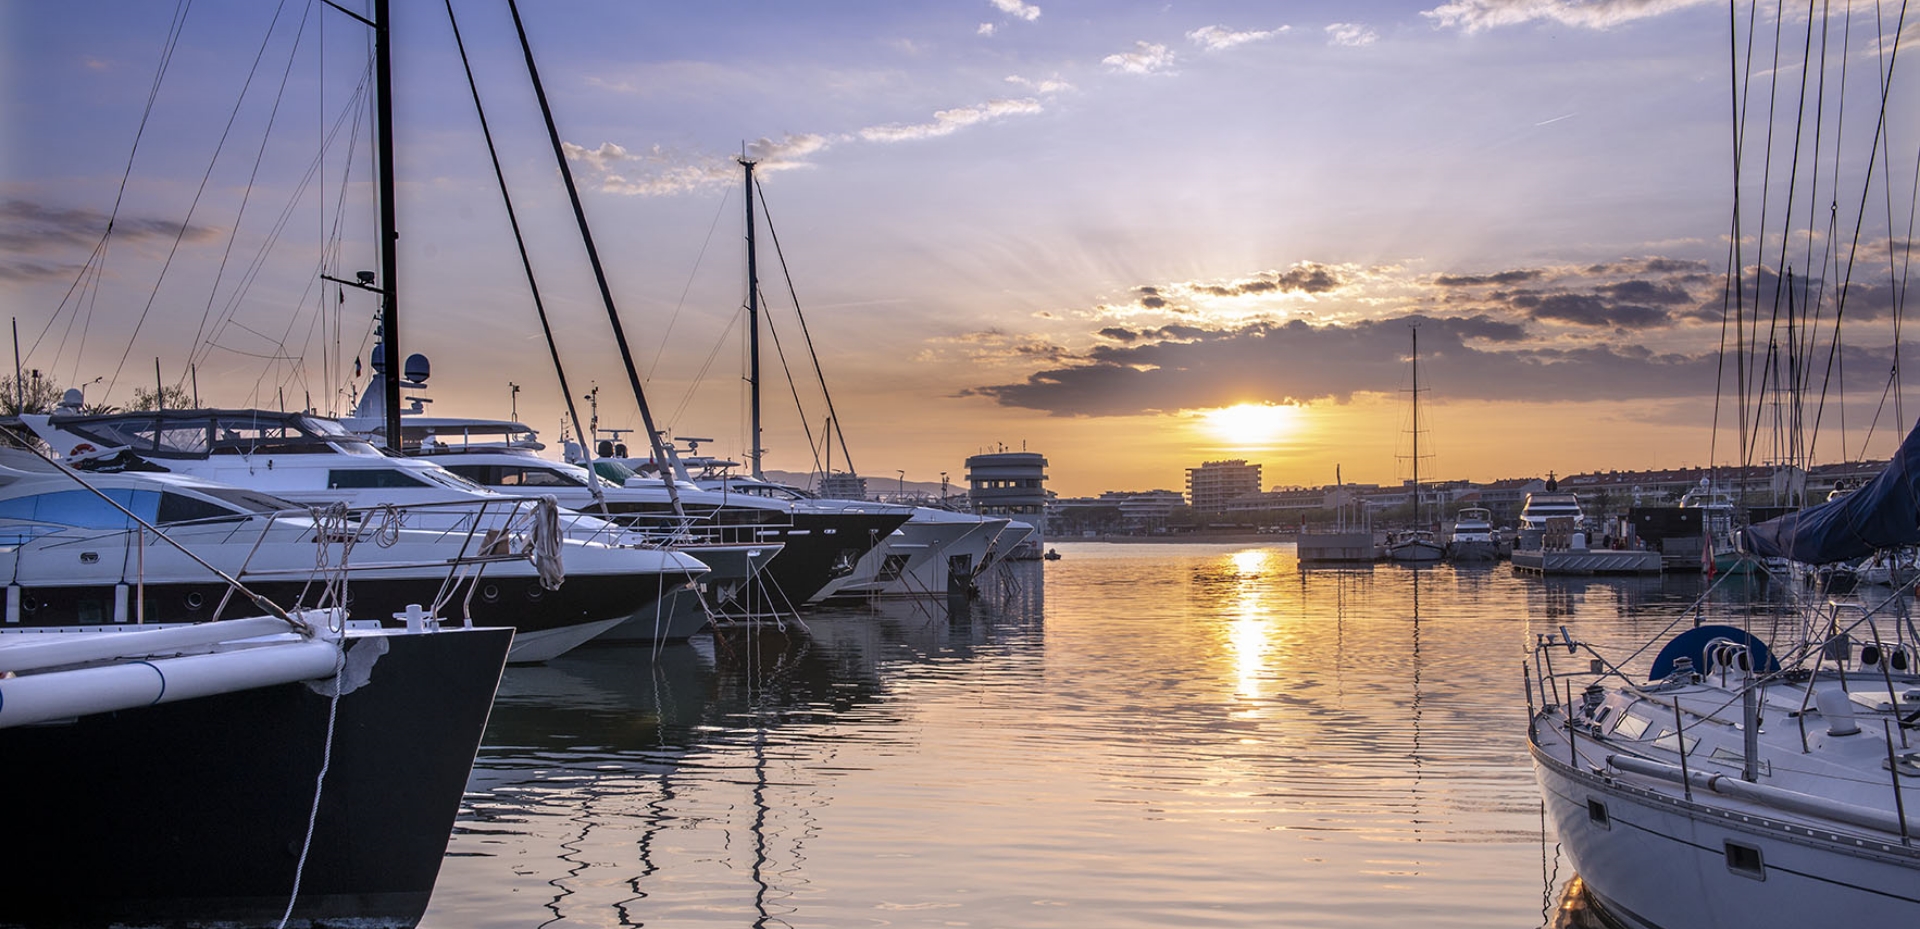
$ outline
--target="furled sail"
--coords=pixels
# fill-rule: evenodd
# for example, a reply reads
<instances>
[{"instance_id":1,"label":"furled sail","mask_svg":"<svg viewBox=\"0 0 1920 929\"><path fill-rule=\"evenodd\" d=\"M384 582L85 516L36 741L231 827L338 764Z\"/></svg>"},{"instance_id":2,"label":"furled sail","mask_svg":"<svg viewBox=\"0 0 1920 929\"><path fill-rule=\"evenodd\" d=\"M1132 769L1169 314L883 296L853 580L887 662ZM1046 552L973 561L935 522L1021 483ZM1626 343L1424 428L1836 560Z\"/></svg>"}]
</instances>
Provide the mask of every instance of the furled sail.
<instances>
[{"instance_id":1,"label":"furled sail","mask_svg":"<svg viewBox=\"0 0 1920 929\"><path fill-rule=\"evenodd\" d=\"M1842 497L1750 526L1742 534L1742 549L1758 556L1782 556L1808 564L1826 564L1865 556L1877 550L1920 543L1920 425L1915 426L1883 471L1865 485Z\"/></svg>"}]
</instances>

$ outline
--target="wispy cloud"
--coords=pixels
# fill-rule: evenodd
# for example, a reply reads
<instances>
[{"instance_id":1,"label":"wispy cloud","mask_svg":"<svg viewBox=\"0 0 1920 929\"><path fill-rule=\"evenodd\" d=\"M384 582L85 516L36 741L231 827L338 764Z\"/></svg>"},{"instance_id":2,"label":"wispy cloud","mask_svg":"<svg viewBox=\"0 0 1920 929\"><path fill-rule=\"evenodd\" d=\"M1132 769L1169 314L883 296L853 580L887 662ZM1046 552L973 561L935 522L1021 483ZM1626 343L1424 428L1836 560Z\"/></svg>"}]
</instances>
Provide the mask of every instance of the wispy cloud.
<instances>
[{"instance_id":1,"label":"wispy cloud","mask_svg":"<svg viewBox=\"0 0 1920 929\"><path fill-rule=\"evenodd\" d=\"M995 34L996 30L995 24L991 23L981 23L977 29L977 35L984 36L991 36Z\"/></svg>"},{"instance_id":2,"label":"wispy cloud","mask_svg":"<svg viewBox=\"0 0 1920 929\"><path fill-rule=\"evenodd\" d=\"M1324 27L1330 45L1353 47L1364 47L1374 44L1378 39L1378 33L1372 28L1363 24L1345 23L1335 23Z\"/></svg>"},{"instance_id":3,"label":"wispy cloud","mask_svg":"<svg viewBox=\"0 0 1920 929\"><path fill-rule=\"evenodd\" d=\"M1145 75L1170 72L1176 56L1164 45L1139 40L1134 51L1112 54L1102 60L1103 64L1120 72Z\"/></svg>"},{"instance_id":4,"label":"wispy cloud","mask_svg":"<svg viewBox=\"0 0 1920 929\"><path fill-rule=\"evenodd\" d=\"M1211 52L1224 50L1248 43L1270 39L1290 31L1291 27L1283 25L1271 30L1255 31L1234 31L1227 27L1216 25L1209 25L1187 33L1187 38L1207 51Z\"/></svg>"},{"instance_id":5,"label":"wispy cloud","mask_svg":"<svg viewBox=\"0 0 1920 929\"><path fill-rule=\"evenodd\" d=\"M871 127L860 130L857 134L864 141L886 143L917 140L949 135L963 128L1009 116L1034 114L1044 111L1038 100L1028 98L994 100L972 106L938 111L931 122L907 125L891 125Z\"/></svg>"},{"instance_id":6,"label":"wispy cloud","mask_svg":"<svg viewBox=\"0 0 1920 929\"><path fill-rule=\"evenodd\" d=\"M1075 90L1073 85L1056 77L1039 80L1030 79L1016 75L1010 75L1004 79L1008 83L1027 88L1039 94L1047 95Z\"/></svg>"},{"instance_id":7,"label":"wispy cloud","mask_svg":"<svg viewBox=\"0 0 1920 929\"><path fill-rule=\"evenodd\" d=\"M569 160L582 164L599 176L597 187L607 193L646 196L671 195L736 183L739 176L734 157L708 154L689 155L654 146L636 153L609 141L591 150L573 143L562 143ZM808 167L807 158L829 147L833 140L818 134L787 135L777 140L763 138L747 144L744 155L756 162L761 173Z\"/></svg>"},{"instance_id":8,"label":"wispy cloud","mask_svg":"<svg viewBox=\"0 0 1920 929\"><path fill-rule=\"evenodd\" d=\"M1641 19L1664 15L1685 8L1707 4L1714 0L1453 0L1421 14L1443 27L1455 27L1471 32L1540 20L1548 20L1571 26L1602 29Z\"/></svg>"},{"instance_id":9,"label":"wispy cloud","mask_svg":"<svg viewBox=\"0 0 1920 929\"><path fill-rule=\"evenodd\" d=\"M1041 14L1041 9L1037 6L1026 3L1021 0L990 0L991 4L1003 13L1015 18L1027 21L1037 20Z\"/></svg>"}]
</instances>

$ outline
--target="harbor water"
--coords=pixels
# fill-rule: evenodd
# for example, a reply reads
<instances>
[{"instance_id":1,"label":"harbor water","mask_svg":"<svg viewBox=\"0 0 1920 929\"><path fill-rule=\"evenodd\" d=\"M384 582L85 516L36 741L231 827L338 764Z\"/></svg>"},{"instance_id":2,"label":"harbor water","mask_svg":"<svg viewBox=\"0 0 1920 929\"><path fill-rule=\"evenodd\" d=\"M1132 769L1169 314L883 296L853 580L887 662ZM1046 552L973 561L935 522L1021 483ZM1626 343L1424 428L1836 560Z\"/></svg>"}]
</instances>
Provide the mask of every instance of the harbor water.
<instances>
[{"instance_id":1,"label":"harbor water","mask_svg":"<svg viewBox=\"0 0 1920 929\"><path fill-rule=\"evenodd\" d=\"M1605 647L1653 638L1700 595L1699 577L1526 578L1500 566L1301 568L1290 543L1265 545L1060 543L1061 561L1014 564L985 579L971 604L893 603L810 612L810 635L761 629L666 646L596 646L506 673L424 926L434 929L558 926L782 927L1583 926L1571 873L1544 819L1524 745L1528 707L1522 674L1534 636L1564 627Z\"/></svg>"}]
</instances>

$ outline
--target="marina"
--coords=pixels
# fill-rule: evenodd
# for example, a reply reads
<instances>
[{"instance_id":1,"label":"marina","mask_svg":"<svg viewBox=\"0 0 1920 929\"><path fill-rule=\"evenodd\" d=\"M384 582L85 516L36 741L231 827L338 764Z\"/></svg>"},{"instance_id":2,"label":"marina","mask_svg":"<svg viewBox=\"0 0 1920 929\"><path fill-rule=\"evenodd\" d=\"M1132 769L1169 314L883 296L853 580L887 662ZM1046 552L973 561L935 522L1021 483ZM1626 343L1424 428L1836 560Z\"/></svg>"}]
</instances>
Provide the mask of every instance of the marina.
<instances>
[{"instance_id":1,"label":"marina","mask_svg":"<svg viewBox=\"0 0 1920 929\"><path fill-rule=\"evenodd\" d=\"M1569 868L1534 787L1516 695L1531 637L1563 626L1600 641L1627 641L1686 606L1704 589L1700 577L1525 578L1502 566L1301 568L1291 545L1059 543L1060 561L1018 563L958 614L893 603L809 612L812 636L705 639L653 649L587 647L541 667L509 668L425 926L518 929L544 924L720 926L779 925L1222 926L1304 925L1565 926Z\"/></svg>"}]
</instances>

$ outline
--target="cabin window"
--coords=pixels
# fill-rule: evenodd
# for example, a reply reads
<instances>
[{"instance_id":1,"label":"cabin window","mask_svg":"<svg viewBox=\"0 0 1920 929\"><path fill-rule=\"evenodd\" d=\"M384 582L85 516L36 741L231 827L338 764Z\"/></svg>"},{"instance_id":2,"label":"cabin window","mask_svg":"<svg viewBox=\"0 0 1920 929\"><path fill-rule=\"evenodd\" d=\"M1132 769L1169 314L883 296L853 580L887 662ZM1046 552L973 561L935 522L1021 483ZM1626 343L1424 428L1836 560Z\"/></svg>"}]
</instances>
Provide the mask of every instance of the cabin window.
<instances>
[{"instance_id":1,"label":"cabin window","mask_svg":"<svg viewBox=\"0 0 1920 929\"><path fill-rule=\"evenodd\" d=\"M1726 864L1729 870L1738 875L1759 880L1765 880L1765 868L1760 848L1730 841L1724 843Z\"/></svg>"},{"instance_id":2,"label":"cabin window","mask_svg":"<svg viewBox=\"0 0 1920 929\"><path fill-rule=\"evenodd\" d=\"M449 471L459 476L484 486L490 486L500 483L499 474L500 470L497 466L464 464L443 466Z\"/></svg>"},{"instance_id":3,"label":"cabin window","mask_svg":"<svg viewBox=\"0 0 1920 929\"><path fill-rule=\"evenodd\" d=\"M1643 737L1650 723L1646 718L1634 714L1628 713L1621 718L1614 730L1614 735L1621 738L1638 740Z\"/></svg>"},{"instance_id":4,"label":"cabin window","mask_svg":"<svg viewBox=\"0 0 1920 929\"><path fill-rule=\"evenodd\" d=\"M336 469L329 472L329 489L415 488L425 486L423 481L396 469Z\"/></svg>"},{"instance_id":5,"label":"cabin window","mask_svg":"<svg viewBox=\"0 0 1920 929\"><path fill-rule=\"evenodd\" d=\"M162 524L225 518L244 518L241 514L215 503L172 492L162 492L155 522Z\"/></svg>"},{"instance_id":6,"label":"cabin window","mask_svg":"<svg viewBox=\"0 0 1920 929\"><path fill-rule=\"evenodd\" d=\"M76 489L22 497L0 502L0 518L12 518L89 529L124 530L134 525L124 513L92 491ZM121 506L150 521L156 516L159 494L153 491L138 491L122 488L104 490L105 495Z\"/></svg>"},{"instance_id":7,"label":"cabin window","mask_svg":"<svg viewBox=\"0 0 1920 929\"><path fill-rule=\"evenodd\" d=\"M1653 744L1659 747L1685 754L1691 754L1699 740L1695 737L1682 737L1674 731L1666 730L1661 733L1659 737L1654 740Z\"/></svg>"},{"instance_id":8,"label":"cabin window","mask_svg":"<svg viewBox=\"0 0 1920 929\"><path fill-rule=\"evenodd\" d=\"M502 469L500 485L505 486L530 487L582 487L582 482L568 475L544 468L508 467Z\"/></svg>"}]
</instances>

